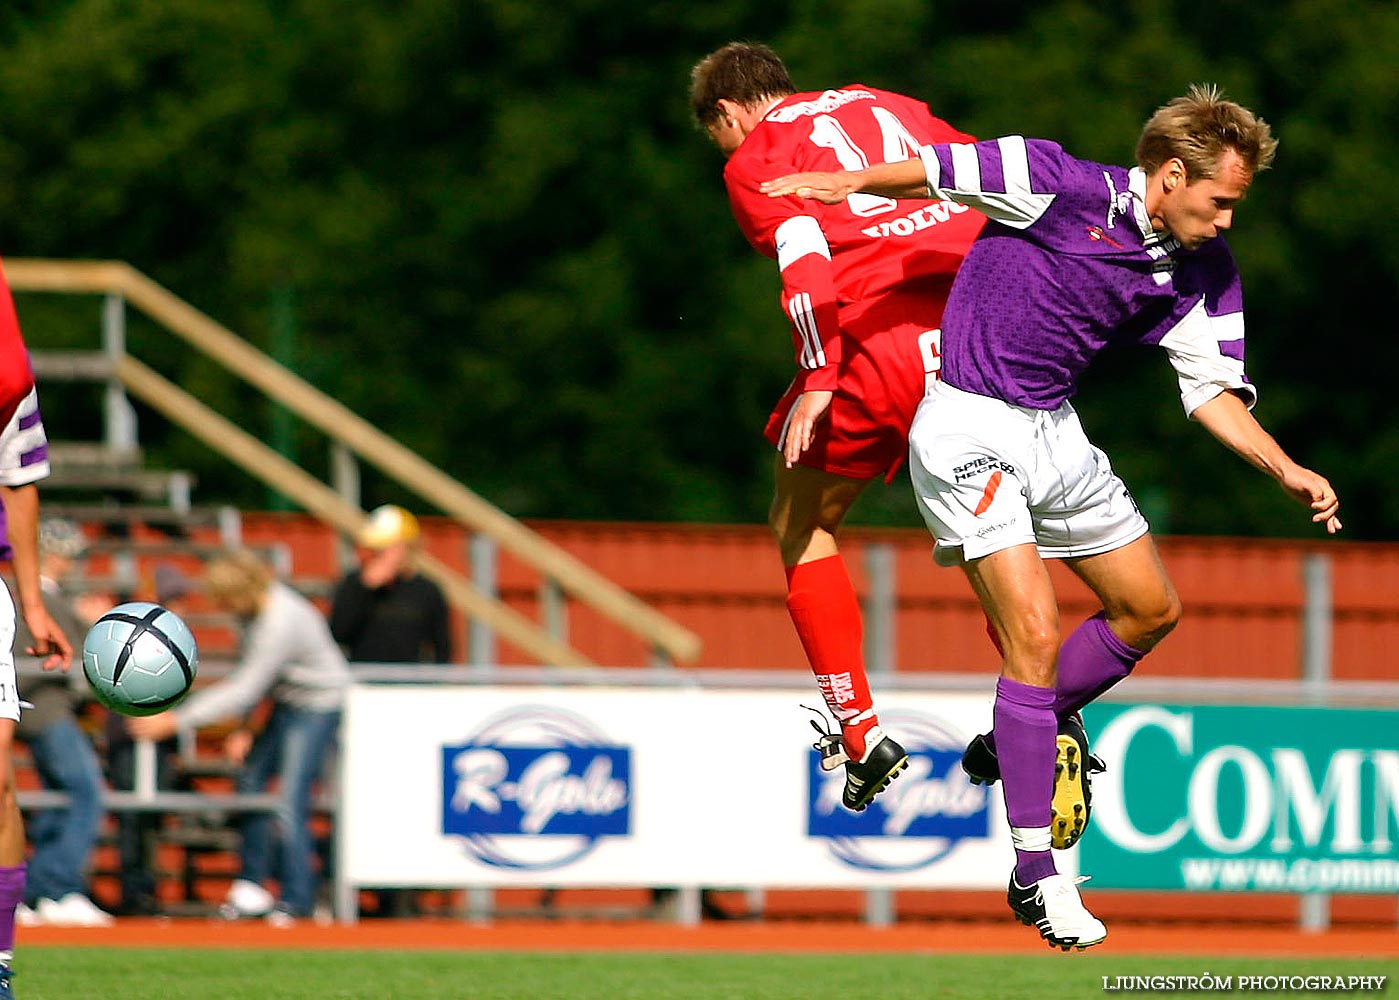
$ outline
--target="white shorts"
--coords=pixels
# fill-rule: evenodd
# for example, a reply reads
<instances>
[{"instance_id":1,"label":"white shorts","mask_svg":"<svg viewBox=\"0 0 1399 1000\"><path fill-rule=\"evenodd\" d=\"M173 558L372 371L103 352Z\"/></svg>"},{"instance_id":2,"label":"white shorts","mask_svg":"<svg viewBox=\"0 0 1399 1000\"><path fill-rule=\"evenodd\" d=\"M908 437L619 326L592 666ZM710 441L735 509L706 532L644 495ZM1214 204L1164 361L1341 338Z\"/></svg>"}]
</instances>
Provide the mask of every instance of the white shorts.
<instances>
[{"instance_id":1,"label":"white shorts","mask_svg":"<svg viewBox=\"0 0 1399 1000\"><path fill-rule=\"evenodd\" d=\"M935 558L940 565L954 565L1020 544L1034 543L1043 558L1081 557L1116 550L1148 532L1149 526L1104 453L1087 440L1075 411L1067 401L1054 411L1026 409L939 383L928 391L915 416L910 433L910 473L921 512L936 541Z\"/></svg>"},{"instance_id":2,"label":"white shorts","mask_svg":"<svg viewBox=\"0 0 1399 1000\"><path fill-rule=\"evenodd\" d=\"M16 634L16 610L8 588L0 581L0 719L19 720L20 704L17 688L16 670L13 650Z\"/></svg>"}]
</instances>

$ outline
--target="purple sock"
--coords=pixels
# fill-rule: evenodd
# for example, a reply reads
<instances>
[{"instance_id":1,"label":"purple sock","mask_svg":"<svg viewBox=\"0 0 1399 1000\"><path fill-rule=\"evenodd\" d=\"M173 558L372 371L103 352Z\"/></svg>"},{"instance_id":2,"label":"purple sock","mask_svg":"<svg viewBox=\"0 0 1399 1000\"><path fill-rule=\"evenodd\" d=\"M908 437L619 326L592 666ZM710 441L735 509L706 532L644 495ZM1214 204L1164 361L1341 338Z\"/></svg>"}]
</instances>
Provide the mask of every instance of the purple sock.
<instances>
[{"instance_id":1,"label":"purple sock","mask_svg":"<svg viewBox=\"0 0 1399 1000\"><path fill-rule=\"evenodd\" d=\"M25 890L27 864L21 864L17 866L0 866L0 951L13 952L15 940L15 914L17 906L22 902Z\"/></svg>"},{"instance_id":2,"label":"purple sock","mask_svg":"<svg viewBox=\"0 0 1399 1000\"><path fill-rule=\"evenodd\" d=\"M1105 612L1101 612L1084 621L1063 643L1059 656L1054 711L1057 717L1063 718L1093 701L1129 674L1146 653L1125 643L1107 626Z\"/></svg>"},{"instance_id":3,"label":"purple sock","mask_svg":"<svg viewBox=\"0 0 1399 1000\"><path fill-rule=\"evenodd\" d=\"M998 681L993 713L997 754L1000 764L1007 815L1016 849L1016 879L1023 887L1056 873L1050 849L1051 805L1058 724L1053 710L1055 690L1023 684L1002 676Z\"/></svg>"}]
</instances>

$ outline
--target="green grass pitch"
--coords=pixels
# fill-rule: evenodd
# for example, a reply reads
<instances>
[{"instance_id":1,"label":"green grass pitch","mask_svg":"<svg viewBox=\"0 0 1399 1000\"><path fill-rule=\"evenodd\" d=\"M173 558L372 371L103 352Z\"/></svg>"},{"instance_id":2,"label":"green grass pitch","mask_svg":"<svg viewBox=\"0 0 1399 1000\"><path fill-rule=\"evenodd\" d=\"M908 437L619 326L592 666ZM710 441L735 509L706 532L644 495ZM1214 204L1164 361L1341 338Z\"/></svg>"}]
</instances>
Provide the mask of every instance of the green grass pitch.
<instances>
[{"instance_id":1,"label":"green grass pitch","mask_svg":"<svg viewBox=\"0 0 1399 1000\"><path fill-rule=\"evenodd\" d=\"M1109 954L979 955L834 955L638 954L544 954L524 952L380 951L263 951L32 947L23 949L15 962L14 990L17 1000L356 1000L806 1000L845 996L879 997L883 1000L924 1000L950 996L960 1000L1010 1000L1122 995L1121 990L1104 990L1103 976L1198 975L1389 975L1385 993L1399 972L1399 958L1363 959L1167 958ZM1286 997L1315 996L1300 990L1287 990ZM1251 989L1260 996L1282 996Z\"/></svg>"},{"instance_id":2,"label":"green grass pitch","mask_svg":"<svg viewBox=\"0 0 1399 1000\"><path fill-rule=\"evenodd\" d=\"M1104 989L1103 977L1169 975L1388 975L1387 993L1399 972L1399 958L1308 958L1170 957L1101 953L1024 955L880 954L838 955L762 955L711 953L500 953L496 952L69 948L37 946L22 949L16 957L14 987L17 1000L826 1000L842 996L903 1000L942 998L1005 1000L1121 996L1126 992ZM1249 991L1250 995L1299 997L1333 995L1289 990L1285 994Z\"/></svg>"}]
</instances>

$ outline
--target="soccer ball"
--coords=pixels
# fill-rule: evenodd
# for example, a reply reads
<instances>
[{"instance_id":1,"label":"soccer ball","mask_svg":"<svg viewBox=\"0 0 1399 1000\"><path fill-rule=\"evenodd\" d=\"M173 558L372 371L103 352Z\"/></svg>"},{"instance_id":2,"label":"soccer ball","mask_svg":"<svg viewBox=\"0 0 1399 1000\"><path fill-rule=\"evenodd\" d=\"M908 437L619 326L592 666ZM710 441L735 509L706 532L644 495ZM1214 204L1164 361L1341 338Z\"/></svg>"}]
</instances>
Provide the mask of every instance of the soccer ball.
<instances>
[{"instance_id":1,"label":"soccer ball","mask_svg":"<svg viewBox=\"0 0 1399 1000\"><path fill-rule=\"evenodd\" d=\"M195 639L185 622L168 608L149 602L130 602L116 606L101 617L87 633L82 648L83 670L97 700L109 709L130 716L152 715L174 707L190 690L197 668L198 655Z\"/></svg>"}]
</instances>

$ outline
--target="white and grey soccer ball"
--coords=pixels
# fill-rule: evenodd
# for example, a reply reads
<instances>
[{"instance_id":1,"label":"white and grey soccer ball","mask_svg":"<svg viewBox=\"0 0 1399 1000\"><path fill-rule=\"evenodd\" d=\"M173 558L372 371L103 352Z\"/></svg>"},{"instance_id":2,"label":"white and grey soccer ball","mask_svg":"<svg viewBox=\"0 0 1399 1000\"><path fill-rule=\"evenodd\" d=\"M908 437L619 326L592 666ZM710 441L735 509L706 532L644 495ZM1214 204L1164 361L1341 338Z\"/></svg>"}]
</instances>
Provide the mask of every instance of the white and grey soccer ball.
<instances>
[{"instance_id":1,"label":"white and grey soccer ball","mask_svg":"<svg viewBox=\"0 0 1399 1000\"><path fill-rule=\"evenodd\" d=\"M129 602L114 607L95 622L84 639L82 654L84 672L97 700L111 710L130 716L154 715L174 707L188 694L197 670L198 656L196 641L186 622L168 608L149 602Z\"/></svg>"}]
</instances>

